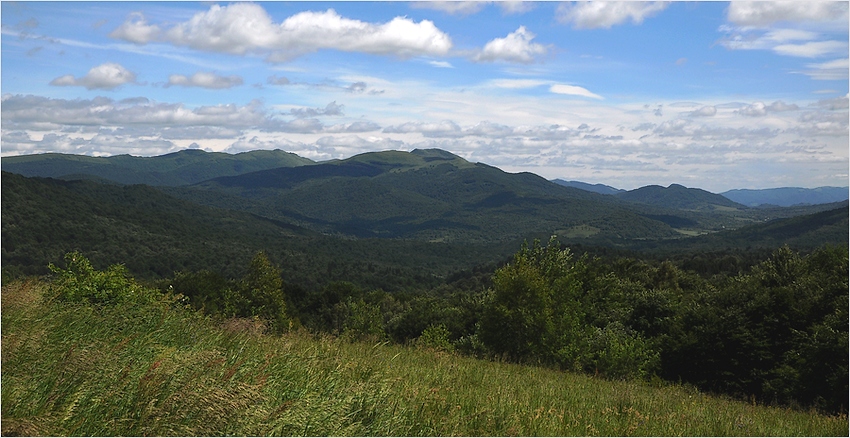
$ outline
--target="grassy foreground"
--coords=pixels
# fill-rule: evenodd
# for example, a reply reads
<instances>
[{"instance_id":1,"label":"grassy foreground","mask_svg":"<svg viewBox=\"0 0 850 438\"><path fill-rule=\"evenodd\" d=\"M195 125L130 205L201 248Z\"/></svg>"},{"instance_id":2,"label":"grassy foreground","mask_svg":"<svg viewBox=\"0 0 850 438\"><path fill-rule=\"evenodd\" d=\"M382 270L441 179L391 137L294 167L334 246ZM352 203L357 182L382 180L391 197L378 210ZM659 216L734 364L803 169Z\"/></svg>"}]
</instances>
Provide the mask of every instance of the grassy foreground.
<instances>
[{"instance_id":1,"label":"grassy foreground","mask_svg":"<svg viewBox=\"0 0 850 438\"><path fill-rule=\"evenodd\" d=\"M848 436L848 418L756 406L714 397L678 386L657 388L643 382L614 382L540 368L492 362L393 345L354 343L297 332L274 338L256 333L249 321L216 322L193 312L167 304L95 306L44 301L45 284L32 281L2 287L2 434L7 435L187 436L254 435L445 436L449 435L642 436Z\"/></svg>"}]
</instances>

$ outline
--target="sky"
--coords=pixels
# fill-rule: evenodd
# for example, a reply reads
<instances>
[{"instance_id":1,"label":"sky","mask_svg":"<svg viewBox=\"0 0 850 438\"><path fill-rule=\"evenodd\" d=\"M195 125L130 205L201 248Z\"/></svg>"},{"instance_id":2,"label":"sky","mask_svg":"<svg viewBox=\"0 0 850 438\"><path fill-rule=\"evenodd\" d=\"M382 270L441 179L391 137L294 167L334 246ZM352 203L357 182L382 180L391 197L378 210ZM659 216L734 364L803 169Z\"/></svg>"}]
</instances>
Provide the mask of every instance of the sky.
<instances>
[{"instance_id":1,"label":"sky","mask_svg":"<svg viewBox=\"0 0 850 438\"><path fill-rule=\"evenodd\" d=\"M287 2L3 2L0 71L0 157L49 152L106 156L122 154L153 156L191 148L230 153L279 148L316 161L344 158L371 151L437 148L511 172L531 172L544 177L605 184L624 189L675 183L719 193L730 189L848 186L848 21L848 2Z\"/></svg>"}]
</instances>

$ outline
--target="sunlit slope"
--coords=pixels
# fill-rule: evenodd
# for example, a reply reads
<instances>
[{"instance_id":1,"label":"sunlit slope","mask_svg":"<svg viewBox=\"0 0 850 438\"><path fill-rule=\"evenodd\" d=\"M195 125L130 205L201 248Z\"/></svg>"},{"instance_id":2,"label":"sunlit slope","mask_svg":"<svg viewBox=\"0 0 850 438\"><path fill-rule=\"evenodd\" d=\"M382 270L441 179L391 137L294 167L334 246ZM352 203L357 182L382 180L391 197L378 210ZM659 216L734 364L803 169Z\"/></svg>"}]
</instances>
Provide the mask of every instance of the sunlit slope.
<instances>
[{"instance_id":1,"label":"sunlit slope","mask_svg":"<svg viewBox=\"0 0 850 438\"><path fill-rule=\"evenodd\" d=\"M252 201L249 211L269 217L297 219L302 225L321 231L363 237L392 237L458 241L487 241L512 239L532 233L550 233L578 226L592 226L600 236L616 238L665 238L675 236L676 232L667 224L641 215L615 199L573 188L560 186L531 173L512 174L481 163L471 163L447 152L438 150L417 150L410 153L395 151L362 154L346 160L321 163L307 167L273 169L238 176L218 178L198 184L193 189L218 191ZM179 195L202 202L214 202L221 207L235 206L227 200L211 200L189 190L180 190Z\"/></svg>"},{"instance_id":2,"label":"sunlit slope","mask_svg":"<svg viewBox=\"0 0 850 438\"><path fill-rule=\"evenodd\" d=\"M109 157L94 157L56 153L9 157L4 157L1 164L4 171L30 176L69 179L85 179L106 180L122 184L144 184L156 186L170 186L190 184L220 176L235 175L271 168L300 166L314 164L311 160L280 150L260 150L236 154L218 153L211 153L200 150L187 149L182 151L154 157L139 157L127 155L121 155Z\"/></svg>"}]
</instances>

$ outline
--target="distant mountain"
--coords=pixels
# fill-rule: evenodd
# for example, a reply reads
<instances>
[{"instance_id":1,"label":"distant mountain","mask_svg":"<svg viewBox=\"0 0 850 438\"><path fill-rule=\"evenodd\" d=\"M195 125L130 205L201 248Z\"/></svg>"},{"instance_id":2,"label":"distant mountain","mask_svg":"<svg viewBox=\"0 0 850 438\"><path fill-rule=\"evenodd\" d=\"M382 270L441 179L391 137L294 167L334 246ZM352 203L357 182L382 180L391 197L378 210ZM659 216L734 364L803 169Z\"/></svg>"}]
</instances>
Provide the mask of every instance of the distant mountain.
<instances>
[{"instance_id":1,"label":"distant mountain","mask_svg":"<svg viewBox=\"0 0 850 438\"><path fill-rule=\"evenodd\" d=\"M281 167L292 167L314 164L314 161L280 150L260 150L234 154L211 152L194 149L188 149L177 152L153 157L138 157L127 155L121 155L109 157L94 157L52 153L10 157L4 157L0 162L2 170L30 177L47 177L70 180L85 179L115 182L121 184L145 184L155 186L174 186L191 184L217 177L237 175L255 171Z\"/></svg>"},{"instance_id":2,"label":"distant mountain","mask_svg":"<svg viewBox=\"0 0 850 438\"><path fill-rule=\"evenodd\" d=\"M747 208L723 196L711 193L701 189L687 188L678 184L672 184L666 188L656 185L647 186L636 189L615 194L617 198L630 202L684 210L707 211L715 211L720 210L727 211Z\"/></svg>"},{"instance_id":3,"label":"distant mountain","mask_svg":"<svg viewBox=\"0 0 850 438\"><path fill-rule=\"evenodd\" d=\"M850 191L847 187L821 187L813 189L790 187L783 188L765 189L760 190L738 189L720 193L725 197L735 202L752 207L763 205L772 205L784 207L796 205L806 205L823 204L848 200Z\"/></svg>"},{"instance_id":4,"label":"distant mountain","mask_svg":"<svg viewBox=\"0 0 850 438\"><path fill-rule=\"evenodd\" d=\"M493 242L522 238L534 233L555 234L569 237L664 238L678 235L668 223L642 214L627 204L606 196L556 184L530 173L511 174L481 163L471 163L446 151L431 149L408 152L390 151L367 153L346 159L299 167L271 169L242 175L217 178L188 187L166 189L169 193L192 201L224 208L239 208L265 217L293 220L300 225L317 231L360 237L386 237L441 241Z\"/></svg>"},{"instance_id":5,"label":"distant mountain","mask_svg":"<svg viewBox=\"0 0 850 438\"><path fill-rule=\"evenodd\" d=\"M623 189L619 189L603 184L591 184L578 181L566 181L562 179L555 179L551 182L567 187L572 187L600 194L611 195L625 191Z\"/></svg>"}]
</instances>

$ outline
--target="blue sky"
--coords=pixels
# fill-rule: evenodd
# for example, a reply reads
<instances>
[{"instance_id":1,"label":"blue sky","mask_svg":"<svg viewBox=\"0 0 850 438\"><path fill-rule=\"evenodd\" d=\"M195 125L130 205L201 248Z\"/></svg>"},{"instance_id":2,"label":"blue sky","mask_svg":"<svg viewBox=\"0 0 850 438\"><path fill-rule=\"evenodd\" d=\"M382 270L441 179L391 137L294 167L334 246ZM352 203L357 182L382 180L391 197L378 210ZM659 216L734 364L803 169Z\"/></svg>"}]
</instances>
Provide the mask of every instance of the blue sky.
<instances>
[{"instance_id":1,"label":"blue sky","mask_svg":"<svg viewBox=\"0 0 850 438\"><path fill-rule=\"evenodd\" d=\"M681 184L717 192L738 188L846 186L848 179L848 2L271 2L246 3L132 2L2 2L2 7L2 156L54 152L103 156L121 154L152 156L189 148L235 153L255 149L282 149L316 160L343 158L369 151L436 147L513 172L528 171L547 177L598 183L629 189L651 184Z\"/></svg>"}]
</instances>

